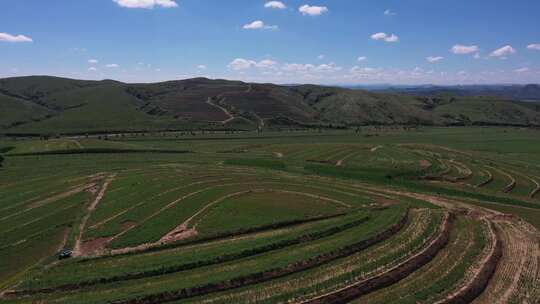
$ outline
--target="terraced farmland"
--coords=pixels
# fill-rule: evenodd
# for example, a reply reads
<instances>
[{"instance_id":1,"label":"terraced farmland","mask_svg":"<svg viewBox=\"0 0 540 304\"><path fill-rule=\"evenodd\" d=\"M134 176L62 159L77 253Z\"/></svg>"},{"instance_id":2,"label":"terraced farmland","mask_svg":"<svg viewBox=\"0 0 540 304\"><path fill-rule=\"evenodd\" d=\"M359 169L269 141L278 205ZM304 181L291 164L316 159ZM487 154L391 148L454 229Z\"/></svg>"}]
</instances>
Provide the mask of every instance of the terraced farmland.
<instances>
[{"instance_id":1,"label":"terraced farmland","mask_svg":"<svg viewBox=\"0 0 540 304\"><path fill-rule=\"evenodd\" d=\"M540 199L539 195L540 159L533 156L540 151L536 130L505 129L505 134L522 140L508 147L498 129L460 128L385 132L378 134L347 132L270 134L156 134L113 136L104 141L96 138L63 138L52 140L0 140L0 149L4 162L0 172L0 285L2 303L421 303L538 303L540 299L540 233ZM64 248L73 251L73 257L59 260L56 254Z\"/></svg>"}]
</instances>

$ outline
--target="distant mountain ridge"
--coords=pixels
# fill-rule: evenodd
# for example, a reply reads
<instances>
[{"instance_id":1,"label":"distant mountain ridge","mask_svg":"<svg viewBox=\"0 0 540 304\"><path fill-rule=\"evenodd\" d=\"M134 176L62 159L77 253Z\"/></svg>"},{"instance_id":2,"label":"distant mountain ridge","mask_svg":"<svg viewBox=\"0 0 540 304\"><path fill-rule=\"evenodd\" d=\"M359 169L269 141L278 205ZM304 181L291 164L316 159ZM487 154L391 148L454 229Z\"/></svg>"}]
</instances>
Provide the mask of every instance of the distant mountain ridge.
<instances>
[{"instance_id":1,"label":"distant mountain ridge","mask_svg":"<svg viewBox=\"0 0 540 304\"><path fill-rule=\"evenodd\" d=\"M147 84L129 84L112 80L94 81L79 80L45 76L31 76L0 79L0 133L12 133L19 134L70 133L159 130L207 129L239 129L309 127L352 127L362 125L432 125L441 126L464 125L493 125L540 126L540 103L512 101L503 98L483 97L471 97L460 92L420 94L416 92L378 92L311 85L297 85L285 86L199 78ZM521 88L522 96L535 95L536 87Z\"/></svg>"},{"instance_id":2,"label":"distant mountain ridge","mask_svg":"<svg viewBox=\"0 0 540 304\"><path fill-rule=\"evenodd\" d=\"M364 87L350 87L353 88L358 88L381 92L387 92L407 94L426 96L448 95L449 94L459 96L479 96L505 98L515 100L525 100L540 101L540 84L527 84L525 85L473 85L451 86L436 86L432 85L416 86L394 86L388 85L384 86Z\"/></svg>"}]
</instances>

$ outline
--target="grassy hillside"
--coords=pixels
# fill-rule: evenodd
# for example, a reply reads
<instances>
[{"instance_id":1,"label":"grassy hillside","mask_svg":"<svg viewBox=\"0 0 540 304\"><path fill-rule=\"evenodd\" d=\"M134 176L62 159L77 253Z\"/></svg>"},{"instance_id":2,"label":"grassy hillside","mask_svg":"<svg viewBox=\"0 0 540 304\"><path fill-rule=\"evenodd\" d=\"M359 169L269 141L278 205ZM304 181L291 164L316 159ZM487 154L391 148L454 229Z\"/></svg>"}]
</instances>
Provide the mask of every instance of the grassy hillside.
<instances>
[{"instance_id":1,"label":"grassy hillside","mask_svg":"<svg viewBox=\"0 0 540 304\"><path fill-rule=\"evenodd\" d=\"M38 104L25 100L5 95L0 93L0 128L6 128L13 127L21 123L37 120L44 119L53 112Z\"/></svg>"},{"instance_id":2,"label":"grassy hillside","mask_svg":"<svg viewBox=\"0 0 540 304\"><path fill-rule=\"evenodd\" d=\"M150 84L126 84L110 80L98 81L88 81L42 76L0 79L0 133L37 133L41 134L162 130L209 129L243 129L247 130L313 126L406 125L499 125L540 126L540 104L510 101L494 98L448 96L440 97L426 97L389 93L376 93L367 91L309 85L293 86L281 86L270 84L253 84L233 81L199 78Z\"/></svg>"}]
</instances>

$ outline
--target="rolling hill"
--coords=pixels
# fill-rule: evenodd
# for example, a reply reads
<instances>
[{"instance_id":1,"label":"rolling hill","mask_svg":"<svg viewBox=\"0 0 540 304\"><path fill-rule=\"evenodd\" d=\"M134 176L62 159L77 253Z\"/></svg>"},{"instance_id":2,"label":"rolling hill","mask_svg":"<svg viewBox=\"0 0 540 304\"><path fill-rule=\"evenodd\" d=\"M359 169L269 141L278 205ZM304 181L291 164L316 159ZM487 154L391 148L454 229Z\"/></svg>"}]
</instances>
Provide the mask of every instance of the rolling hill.
<instances>
[{"instance_id":1,"label":"rolling hill","mask_svg":"<svg viewBox=\"0 0 540 304\"><path fill-rule=\"evenodd\" d=\"M33 76L0 79L0 133L21 134L88 133L126 131L202 129L253 129L258 128L301 127L377 125L495 125L540 126L540 104L493 97L463 96L459 94L434 96L427 94L423 96L389 92L375 92L309 85L283 86L271 84L257 84L234 81L198 78L149 84L129 84L110 80L90 81L44 76Z\"/></svg>"},{"instance_id":2,"label":"rolling hill","mask_svg":"<svg viewBox=\"0 0 540 304\"><path fill-rule=\"evenodd\" d=\"M525 85L471 85L449 86L435 86L431 85L425 86L414 86L396 87L390 86L376 87L372 89L373 91L384 92L389 92L422 96L432 96L449 95L465 97L466 96L485 96L525 101L540 101L540 85L536 84L529 84ZM357 87L351 87L356 89Z\"/></svg>"}]
</instances>

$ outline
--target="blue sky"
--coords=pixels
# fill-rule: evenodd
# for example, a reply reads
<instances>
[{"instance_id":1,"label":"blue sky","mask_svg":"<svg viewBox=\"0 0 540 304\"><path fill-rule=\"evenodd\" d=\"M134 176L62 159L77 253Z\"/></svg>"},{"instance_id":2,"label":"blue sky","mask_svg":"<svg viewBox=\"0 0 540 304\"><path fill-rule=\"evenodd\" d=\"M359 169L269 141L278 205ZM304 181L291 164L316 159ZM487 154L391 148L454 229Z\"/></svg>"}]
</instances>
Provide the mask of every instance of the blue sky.
<instances>
[{"instance_id":1,"label":"blue sky","mask_svg":"<svg viewBox=\"0 0 540 304\"><path fill-rule=\"evenodd\" d=\"M203 76L261 82L337 84L371 84L375 83L418 84L540 83L540 1L532 0L406 0L316 0L312 1L214 0L2 0L0 4L0 77L42 74L88 79L110 78L130 82L147 82Z\"/></svg>"}]
</instances>

